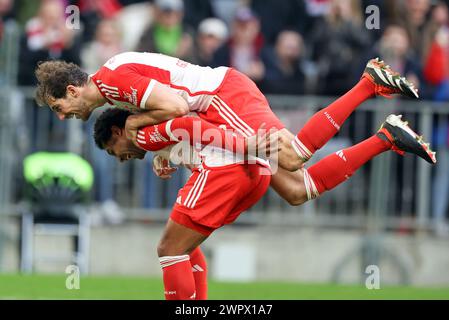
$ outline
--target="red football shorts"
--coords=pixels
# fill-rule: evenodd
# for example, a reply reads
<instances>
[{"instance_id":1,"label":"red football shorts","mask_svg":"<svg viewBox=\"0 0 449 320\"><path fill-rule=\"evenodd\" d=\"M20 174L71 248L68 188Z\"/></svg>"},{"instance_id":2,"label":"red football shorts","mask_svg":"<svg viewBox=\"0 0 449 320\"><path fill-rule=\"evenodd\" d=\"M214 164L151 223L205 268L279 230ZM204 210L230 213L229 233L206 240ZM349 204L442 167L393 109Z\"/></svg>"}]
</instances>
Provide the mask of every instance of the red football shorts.
<instances>
[{"instance_id":1,"label":"red football shorts","mask_svg":"<svg viewBox=\"0 0 449 320\"><path fill-rule=\"evenodd\" d=\"M264 122L266 129L275 128L279 130L285 127L282 123L272 111L267 100L258 88L254 82L245 75L234 69L230 68L227 73L220 88L214 97L207 111L198 113L200 117L217 126L221 126L225 125L228 130L233 129L245 136L253 136Z\"/></svg>"},{"instance_id":2,"label":"red football shorts","mask_svg":"<svg viewBox=\"0 0 449 320\"><path fill-rule=\"evenodd\" d=\"M254 205L266 192L270 184L271 175L262 172L270 169L258 164L236 164L219 167L208 167L203 164L199 167L194 169L192 174L184 187L180 189L177 199L170 217L174 221L184 226L197 231L207 236L211 234L214 230L235 221L240 214Z\"/></svg>"}]
</instances>

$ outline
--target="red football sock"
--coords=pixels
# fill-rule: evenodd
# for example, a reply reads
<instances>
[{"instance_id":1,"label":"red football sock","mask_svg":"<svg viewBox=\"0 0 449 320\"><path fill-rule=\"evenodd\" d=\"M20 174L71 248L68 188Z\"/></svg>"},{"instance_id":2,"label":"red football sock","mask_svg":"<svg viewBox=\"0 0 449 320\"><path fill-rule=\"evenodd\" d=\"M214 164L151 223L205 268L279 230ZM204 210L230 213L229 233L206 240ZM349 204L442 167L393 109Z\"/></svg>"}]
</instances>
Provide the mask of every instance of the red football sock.
<instances>
[{"instance_id":1,"label":"red football sock","mask_svg":"<svg viewBox=\"0 0 449 320\"><path fill-rule=\"evenodd\" d=\"M196 292L196 300L207 300L207 292L208 288L207 281L207 263L204 255L200 247L198 247L190 253L190 261L192 268L194 278L195 282Z\"/></svg>"},{"instance_id":2,"label":"red football sock","mask_svg":"<svg viewBox=\"0 0 449 320\"><path fill-rule=\"evenodd\" d=\"M163 273L163 279L165 291L165 296L166 300L194 300L196 295L195 282L190 261L189 255L183 255L181 256L168 256L159 258Z\"/></svg>"},{"instance_id":3,"label":"red football sock","mask_svg":"<svg viewBox=\"0 0 449 320\"><path fill-rule=\"evenodd\" d=\"M355 171L368 161L391 148L391 143L383 140L375 135L358 144L349 148L337 152L324 158L304 171L304 180L309 200L314 199L324 192L332 189L352 176Z\"/></svg>"},{"instance_id":4,"label":"red football sock","mask_svg":"<svg viewBox=\"0 0 449 320\"><path fill-rule=\"evenodd\" d=\"M315 152L327 143L340 129L340 127L349 116L361 103L375 95L375 85L367 79L363 77L356 86L329 106L321 110L312 116L300 131L292 142L292 144L299 156L306 161L310 159Z\"/></svg>"}]
</instances>

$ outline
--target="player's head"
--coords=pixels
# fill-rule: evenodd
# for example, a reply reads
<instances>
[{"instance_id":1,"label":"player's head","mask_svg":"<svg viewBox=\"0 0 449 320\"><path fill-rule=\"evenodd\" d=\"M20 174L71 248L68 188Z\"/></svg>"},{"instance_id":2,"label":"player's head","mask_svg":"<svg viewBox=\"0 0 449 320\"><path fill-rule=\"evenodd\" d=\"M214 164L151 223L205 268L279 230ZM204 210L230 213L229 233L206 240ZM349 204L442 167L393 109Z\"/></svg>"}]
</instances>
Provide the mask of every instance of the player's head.
<instances>
[{"instance_id":1,"label":"player's head","mask_svg":"<svg viewBox=\"0 0 449 320\"><path fill-rule=\"evenodd\" d=\"M86 86L88 81L88 74L83 71L80 67L73 63L68 63L64 61L55 60L51 61L40 62L35 70L35 74L38 82L36 96L37 103L41 106L48 105L58 116L61 120L75 117L86 121L89 117L93 109L88 104L83 97L82 92Z\"/></svg>"},{"instance_id":2,"label":"player's head","mask_svg":"<svg viewBox=\"0 0 449 320\"><path fill-rule=\"evenodd\" d=\"M125 130L125 126L126 120L131 113L127 111L118 109L109 109L104 111L96 121L94 128L94 139L96 144L100 149L104 149L110 155L114 156L120 160L121 162L132 159L143 159L145 155L146 151L141 149L134 145L134 143L126 137Z\"/></svg>"}]
</instances>

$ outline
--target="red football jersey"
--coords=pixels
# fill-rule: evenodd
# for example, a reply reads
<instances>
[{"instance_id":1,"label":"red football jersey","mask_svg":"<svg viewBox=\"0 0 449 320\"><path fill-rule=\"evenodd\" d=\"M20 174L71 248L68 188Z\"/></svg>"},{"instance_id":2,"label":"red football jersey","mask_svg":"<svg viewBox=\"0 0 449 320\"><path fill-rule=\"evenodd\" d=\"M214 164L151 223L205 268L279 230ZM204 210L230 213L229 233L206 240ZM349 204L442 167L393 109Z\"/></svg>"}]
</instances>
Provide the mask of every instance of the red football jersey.
<instances>
[{"instance_id":1,"label":"red football jersey","mask_svg":"<svg viewBox=\"0 0 449 320\"><path fill-rule=\"evenodd\" d=\"M214 68L197 66L186 62L179 59L161 54L132 52L125 52L111 58L91 77L103 96L114 106L134 111L145 108L145 104L156 82L167 86L186 100L191 111L202 112L208 108L214 95L218 91L229 68L225 67Z\"/></svg>"}]
</instances>

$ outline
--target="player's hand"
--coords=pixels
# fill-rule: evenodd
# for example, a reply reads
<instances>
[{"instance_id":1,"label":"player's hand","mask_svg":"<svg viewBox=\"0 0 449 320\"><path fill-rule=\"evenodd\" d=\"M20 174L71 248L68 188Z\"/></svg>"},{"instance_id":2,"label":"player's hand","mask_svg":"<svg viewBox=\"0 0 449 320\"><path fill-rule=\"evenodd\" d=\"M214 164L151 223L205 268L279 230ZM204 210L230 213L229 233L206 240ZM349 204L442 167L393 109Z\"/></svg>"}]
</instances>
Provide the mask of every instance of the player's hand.
<instances>
[{"instance_id":1,"label":"player's hand","mask_svg":"<svg viewBox=\"0 0 449 320\"><path fill-rule=\"evenodd\" d=\"M139 128L138 125L138 123L136 123L136 115L129 115L127 119L125 125L125 131L126 137L132 141L136 146L139 146L137 142L137 132Z\"/></svg>"},{"instance_id":2,"label":"player's hand","mask_svg":"<svg viewBox=\"0 0 449 320\"><path fill-rule=\"evenodd\" d=\"M279 139L278 131L275 129L266 130L264 122L258 130L256 134L247 138L247 153L250 155L257 156L261 158L269 158L277 154L279 150Z\"/></svg>"},{"instance_id":3,"label":"player's hand","mask_svg":"<svg viewBox=\"0 0 449 320\"><path fill-rule=\"evenodd\" d=\"M156 155L153 159L153 172L160 178L164 180L170 179L171 178L171 174L177 171L177 167L171 167L169 161L166 159L158 155Z\"/></svg>"}]
</instances>

